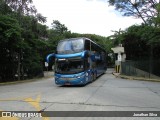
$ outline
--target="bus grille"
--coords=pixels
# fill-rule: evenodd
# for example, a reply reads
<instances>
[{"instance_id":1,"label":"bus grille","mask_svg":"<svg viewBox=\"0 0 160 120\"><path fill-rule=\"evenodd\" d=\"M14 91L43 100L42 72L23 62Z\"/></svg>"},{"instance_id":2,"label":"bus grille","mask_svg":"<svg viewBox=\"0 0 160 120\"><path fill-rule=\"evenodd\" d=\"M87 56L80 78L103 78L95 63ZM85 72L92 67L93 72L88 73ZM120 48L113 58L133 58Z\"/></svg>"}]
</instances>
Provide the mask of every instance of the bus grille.
<instances>
[{"instance_id":1,"label":"bus grille","mask_svg":"<svg viewBox=\"0 0 160 120\"><path fill-rule=\"evenodd\" d=\"M63 77L59 79L63 80L74 80L76 78L71 78L70 78Z\"/></svg>"}]
</instances>

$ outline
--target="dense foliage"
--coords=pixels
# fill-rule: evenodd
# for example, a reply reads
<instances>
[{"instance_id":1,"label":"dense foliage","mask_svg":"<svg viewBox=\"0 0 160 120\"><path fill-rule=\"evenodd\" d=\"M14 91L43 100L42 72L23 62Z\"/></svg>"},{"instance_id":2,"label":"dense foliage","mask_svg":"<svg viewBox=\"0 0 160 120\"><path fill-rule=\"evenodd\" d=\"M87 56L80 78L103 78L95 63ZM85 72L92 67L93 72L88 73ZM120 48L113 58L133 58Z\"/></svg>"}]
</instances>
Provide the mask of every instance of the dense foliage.
<instances>
[{"instance_id":1,"label":"dense foliage","mask_svg":"<svg viewBox=\"0 0 160 120\"><path fill-rule=\"evenodd\" d=\"M48 44L45 40L48 35L47 26L41 24L37 21L44 22L47 20L41 14L37 13L35 8L32 4L31 6L32 1L30 0L15 1L7 0L0 0L0 82L3 82L17 80L28 78L32 78L36 76L43 76L43 70L44 56L49 53L47 51L49 45Z\"/></svg>"},{"instance_id":2,"label":"dense foliage","mask_svg":"<svg viewBox=\"0 0 160 120\"><path fill-rule=\"evenodd\" d=\"M40 24L46 22L46 18L41 15L36 9L32 3L32 0L13 0L15 1L9 0L0 0L0 82L4 82L24 79L31 78L38 76L43 76L43 71L47 69L44 66L45 59L47 54L55 52L56 47L59 40L68 38L79 37L86 37L90 38L100 44L104 46L106 50L110 51L110 47L112 46L112 42L108 38L96 35L82 34L75 33L71 33L65 25L60 23L58 20L53 20L52 26L53 27L49 29L46 25ZM49 66L49 70L51 70L52 62Z\"/></svg>"},{"instance_id":3,"label":"dense foliage","mask_svg":"<svg viewBox=\"0 0 160 120\"><path fill-rule=\"evenodd\" d=\"M122 40L121 42L123 45L124 46L127 57L127 60L149 60L151 56L153 60L154 59L160 59L160 53L159 55L160 49L160 29L156 28L152 26L140 25L135 25L131 26L125 31L117 37L118 40L118 38Z\"/></svg>"},{"instance_id":4,"label":"dense foliage","mask_svg":"<svg viewBox=\"0 0 160 120\"><path fill-rule=\"evenodd\" d=\"M140 18L145 22L140 25L135 25L131 26L125 30L123 31L115 31L113 35L109 38L113 38L114 44L115 46L119 44L123 44L127 57L128 60L149 60L160 59L160 53L159 55L160 49L160 1L158 0L109 0L109 4L115 7L115 9L121 12L125 16L133 16L136 18Z\"/></svg>"},{"instance_id":5,"label":"dense foliage","mask_svg":"<svg viewBox=\"0 0 160 120\"><path fill-rule=\"evenodd\" d=\"M125 16L134 16L136 18L141 18L146 25L148 22L149 21L158 16L159 16L159 11L160 13L159 9L160 5L159 6L160 1L158 0L109 0L109 4L116 7L115 8L115 9L121 12Z\"/></svg>"}]
</instances>

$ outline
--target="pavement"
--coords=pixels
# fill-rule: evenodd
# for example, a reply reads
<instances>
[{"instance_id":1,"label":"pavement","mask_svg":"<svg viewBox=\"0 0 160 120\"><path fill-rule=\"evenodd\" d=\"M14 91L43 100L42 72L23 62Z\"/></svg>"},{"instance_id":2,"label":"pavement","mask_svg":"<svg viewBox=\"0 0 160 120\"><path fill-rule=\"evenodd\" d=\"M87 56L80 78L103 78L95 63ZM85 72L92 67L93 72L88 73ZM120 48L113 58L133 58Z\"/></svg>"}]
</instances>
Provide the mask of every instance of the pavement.
<instances>
[{"instance_id":1,"label":"pavement","mask_svg":"<svg viewBox=\"0 0 160 120\"><path fill-rule=\"evenodd\" d=\"M142 77L132 76L123 75L119 73L116 73L115 71L112 73L115 77L120 78L121 78L129 80L136 80L147 81L156 82L160 82L160 79L155 79Z\"/></svg>"},{"instance_id":2,"label":"pavement","mask_svg":"<svg viewBox=\"0 0 160 120\"><path fill-rule=\"evenodd\" d=\"M24 83L34 81L40 80L44 80L44 78L52 78L54 76L54 72L52 71L44 71L44 77L37 77L36 79L36 77L32 79L21 80L8 82L0 83L0 86L3 85L15 84L20 83Z\"/></svg>"},{"instance_id":3,"label":"pavement","mask_svg":"<svg viewBox=\"0 0 160 120\"><path fill-rule=\"evenodd\" d=\"M156 79L141 77L131 76L123 75L119 73L116 73L114 70L114 68L111 68L107 69L106 73L109 74L113 74L115 77L129 80L136 80L147 81L156 82L160 82L160 79ZM0 83L0 85L5 85L12 84L21 83L34 81L41 80L44 78L52 78L54 76L54 72L52 71L45 71L44 73L44 77L41 78L37 78L25 80L16 81L10 82Z\"/></svg>"},{"instance_id":4,"label":"pavement","mask_svg":"<svg viewBox=\"0 0 160 120\"><path fill-rule=\"evenodd\" d=\"M154 113L157 111L160 111L160 85L155 82L147 82L143 81L129 80L118 78L112 75L114 69L109 68L104 75L101 76L95 81L82 87L80 86L57 86L54 81L54 77L48 78L44 78L38 81L24 83L22 84L16 84L12 85L0 86L0 111L36 111L94 111L135 111L139 111L141 115L142 111L150 111ZM62 117L28 118L30 117L24 118L18 118L16 116L14 120L74 120L131 120L160 120L158 117L147 117L149 118L139 117L80 117L82 118L76 117ZM51 74L47 73L46 75L50 77ZM57 113L52 113L53 115ZM5 120L4 118L0 120ZM8 120L10 119L5 119Z\"/></svg>"}]
</instances>

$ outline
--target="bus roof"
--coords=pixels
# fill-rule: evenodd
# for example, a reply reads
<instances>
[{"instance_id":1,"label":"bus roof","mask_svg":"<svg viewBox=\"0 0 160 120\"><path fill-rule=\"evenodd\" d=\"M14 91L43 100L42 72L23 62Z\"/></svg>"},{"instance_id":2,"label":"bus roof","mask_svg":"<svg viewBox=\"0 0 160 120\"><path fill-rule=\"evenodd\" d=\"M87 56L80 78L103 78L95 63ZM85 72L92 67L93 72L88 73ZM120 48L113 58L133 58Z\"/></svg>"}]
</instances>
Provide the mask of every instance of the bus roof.
<instances>
[{"instance_id":1,"label":"bus roof","mask_svg":"<svg viewBox=\"0 0 160 120\"><path fill-rule=\"evenodd\" d=\"M92 40L86 37L79 37L75 38L70 38L61 40L58 42L66 41L75 40L79 39L88 40L100 47L101 49L105 51L105 49L103 48L98 44Z\"/></svg>"}]
</instances>

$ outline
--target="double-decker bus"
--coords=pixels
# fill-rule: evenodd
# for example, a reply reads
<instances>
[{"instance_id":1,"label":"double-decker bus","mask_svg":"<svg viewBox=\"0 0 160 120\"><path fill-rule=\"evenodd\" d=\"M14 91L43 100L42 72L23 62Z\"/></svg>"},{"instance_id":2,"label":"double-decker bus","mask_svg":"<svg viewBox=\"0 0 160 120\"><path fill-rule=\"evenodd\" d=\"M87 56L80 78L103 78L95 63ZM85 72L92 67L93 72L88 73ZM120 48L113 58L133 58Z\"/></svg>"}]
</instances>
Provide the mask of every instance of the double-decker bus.
<instances>
[{"instance_id":1,"label":"double-decker bus","mask_svg":"<svg viewBox=\"0 0 160 120\"><path fill-rule=\"evenodd\" d=\"M49 54L47 57L47 61L49 64L50 58L54 59L55 63L54 67L55 75L54 73L55 79L55 83L58 85L84 85L90 82L92 82L99 76L105 72L107 68L106 59L106 52L102 47L91 40L87 38L81 37L83 38L75 38L67 39L59 41L57 48L56 53Z\"/></svg>"}]
</instances>

